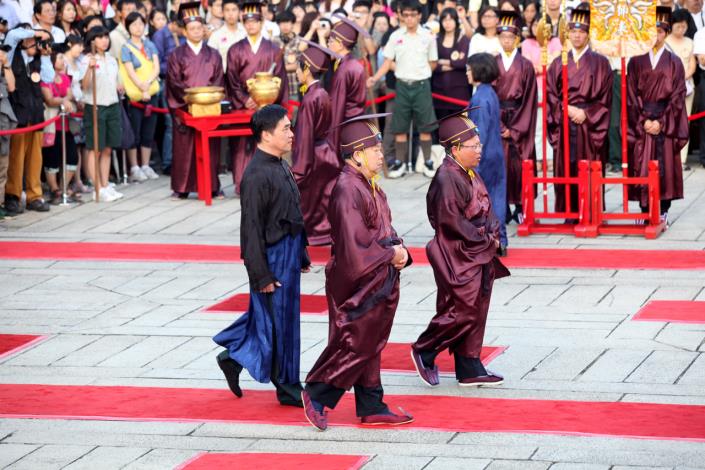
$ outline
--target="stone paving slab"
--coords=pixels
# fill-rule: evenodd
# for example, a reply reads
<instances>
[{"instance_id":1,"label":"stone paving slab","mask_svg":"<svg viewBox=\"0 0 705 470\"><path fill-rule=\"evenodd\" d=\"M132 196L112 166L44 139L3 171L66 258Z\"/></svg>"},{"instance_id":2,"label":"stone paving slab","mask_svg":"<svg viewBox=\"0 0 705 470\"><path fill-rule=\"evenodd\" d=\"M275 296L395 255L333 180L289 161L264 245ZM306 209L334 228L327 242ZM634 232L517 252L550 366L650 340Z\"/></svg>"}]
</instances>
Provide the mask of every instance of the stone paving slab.
<instances>
[{"instance_id":1,"label":"stone paving slab","mask_svg":"<svg viewBox=\"0 0 705 470\"><path fill-rule=\"evenodd\" d=\"M500 398L612 401L705 405L705 326L630 321L633 314L650 300L705 300L702 270L514 269L511 277L497 281L484 343L509 347L490 366L507 376L503 387L474 390L459 389L452 378L444 378L437 389L424 388L414 374L383 373L386 394L424 394ZM238 317L234 314L205 314L202 309L236 293L248 292L246 271L243 264L0 260L0 333L29 333L54 335L22 353L0 360L0 383L28 383L213 388L227 388L214 358L220 349L209 338ZM224 423L173 423L0 419L0 467L12 464L12 468L172 468L202 451L267 452L295 451L372 455L365 469L546 468L561 470L663 467L684 469L705 462L705 443L588 437L495 433L463 433L333 428L322 434L308 428ZM115 204L93 204L29 214L0 223L0 238L5 240L84 241L239 245L239 200L227 199L207 208L199 200L169 201L168 178L155 181L123 188L127 198ZM582 239L561 235L542 235L517 239L515 223L508 226L511 247L667 249L705 250L705 169L686 173L686 200L674 203L669 231L657 241L618 236ZM430 266L413 266L403 272L401 297L391 341L411 343L435 312L435 287ZM383 183L391 203L395 225L410 245L423 246L433 233L425 217L424 195L429 182L418 175ZM302 375L312 367L327 338L327 317L302 316ZM318 266L302 279L302 293L324 294L324 268ZM256 383L245 373L241 380L246 389L272 390L272 385ZM615 209L621 191L608 191L608 208ZM231 195L230 177L221 177Z\"/></svg>"}]
</instances>

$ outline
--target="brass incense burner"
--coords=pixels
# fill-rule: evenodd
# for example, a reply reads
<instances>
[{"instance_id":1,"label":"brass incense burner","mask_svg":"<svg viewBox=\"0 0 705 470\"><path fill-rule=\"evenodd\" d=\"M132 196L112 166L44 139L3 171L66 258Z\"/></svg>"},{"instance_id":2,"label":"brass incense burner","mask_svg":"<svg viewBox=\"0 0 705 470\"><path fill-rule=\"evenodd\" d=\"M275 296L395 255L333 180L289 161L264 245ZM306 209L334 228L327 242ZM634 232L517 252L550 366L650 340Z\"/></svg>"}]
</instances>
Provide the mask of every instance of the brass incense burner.
<instances>
[{"instance_id":1,"label":"brass incense burner","mask_svg":"<svg viewBox=\"0 0 705 470\"><path fill-rule=\"evenodd\" d=\"M185 90L186 95L184 99L189 105L189 112L193 117L212 116L216 116L221 114L221 107L220 102L225 98L224 88L217 86L205 86L203 87L197 87L189 88Z\"/></svg>"},{"instance_id":2,"label":"brass incense burner","mask_svg":"<svg viewBox=\"0 0 705 470\"><path fill-rule=\"evenodd\" d=\"M273 76L273 74L269 72L256 72L255 77L247 80L246 84L250 96L257 105L258 109L275 102L279 94L281 83L280 78Z\"/></svg>"}]
</instances>

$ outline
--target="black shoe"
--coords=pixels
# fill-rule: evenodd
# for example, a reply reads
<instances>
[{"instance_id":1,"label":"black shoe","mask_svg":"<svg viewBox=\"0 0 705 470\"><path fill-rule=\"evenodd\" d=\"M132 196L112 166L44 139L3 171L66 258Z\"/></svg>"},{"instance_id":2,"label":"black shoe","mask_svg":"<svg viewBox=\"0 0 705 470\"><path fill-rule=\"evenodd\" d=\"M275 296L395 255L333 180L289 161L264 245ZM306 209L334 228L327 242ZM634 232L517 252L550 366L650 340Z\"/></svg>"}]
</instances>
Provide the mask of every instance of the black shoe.
<instances>
[{"instance_id":1,"label":"black shoe","mask_svg":"<svg viewBox=\"0 0 705 470\"><path fill-rule=\"evenodd\" d=\"M271 383L275 386L277 399L282 406L291 406L303 408L304 406L301 395L304 389L301 383L289 384L281 384L275 379L271 377Z\"/></svg>"},{"instance_id":2,"label":"black shoe","mask_svg":"<svg viewBox=\"0 0 705 470\"><path fill-rule=\"evenodd\" d=\"M683 167L683 171L691 171L691 167L687 164L686 163Z\"/></svg>"},{"instance_id":3,"label":"black shoe","mask_svg":"<svg viewBox=\"0 0 705 470\"><path fill-rule=\"evenodd\" d=\"M497 256L502 257L506 257L507 255L507 247L501 244L499 248L497 248Z\"/></svg>"},{"instance_id":4,"label":"black shoe","mask_svg":"<svg viewBox=\"0 0 705 470\"><path fill-rule=\"evenodd\" d=\"M7 217L13 217L23 213L24 209L21 206L19 199L13 196L6 196L5 204L4 206Z\"/></svg>"},{"instance_id":5,"label":"black shoe","mask_svg":"<svg viewBox=\"0 0 705 470\"><path fill-rule=\"evenodd\" d=\"M50 210L50 206L47 202L42 199L36 199L27 204L26 209L39 212L46 212Z\"/></svg>"},{"instance_id":6,"label":"black shoe","mask_svg":"<svg viewBox=\"0 0 705 470\"><path fill-rule=\"evenodd\" d=\"M239 375L243 369L242 366L235 361L229 356L229 352L226 350L220 353L217 357L217 362L227 381L229 387L233 394L239 398L243 396L242 390L239 385Z\"/></svg>"},{"instance_id":7,"label":"black shoe","mask_svg":"<svg viewBox=\"0 0 705 470\"><path fill-rule=\"evenodd\" d=\"M170 176L171 171L171 167L169 166L167 166L163 168L161 173L164 175Z\"/></svg>"}]
</instances>

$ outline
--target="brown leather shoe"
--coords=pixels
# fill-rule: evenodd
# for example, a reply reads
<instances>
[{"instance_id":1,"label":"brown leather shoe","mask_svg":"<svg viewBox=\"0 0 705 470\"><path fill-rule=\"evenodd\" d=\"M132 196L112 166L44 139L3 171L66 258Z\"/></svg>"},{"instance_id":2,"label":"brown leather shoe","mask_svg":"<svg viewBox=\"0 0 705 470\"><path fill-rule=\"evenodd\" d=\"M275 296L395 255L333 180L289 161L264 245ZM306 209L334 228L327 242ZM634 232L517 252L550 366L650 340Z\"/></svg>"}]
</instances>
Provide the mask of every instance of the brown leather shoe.
<instances>
[{"instance_id":1,"label":"brown leather shoe","mask_svg":"<svg viewBox=\"0 0 705 470\"><path fill-rule=\"evenodd\" d=\"M403 413L399 415L394 413L389 410L385 413L361 417L361 424L370 426L375 425L389 425L391 426L407 424L413 422L415 419L401 408L398 409Z\"/></svg>"},{"instance_id":2,"label":"brown leather shoe","mask_svg":"<svg viewBox=\"0 0 705 470\"><path fill-rule=\"evenodd\" d=\"M487 375L485 375L474 377L462 379L458 381L458 385L462 387L494 386L503 384L504 377L491 371L487 369Z\"/></svg>"}]
</instances>

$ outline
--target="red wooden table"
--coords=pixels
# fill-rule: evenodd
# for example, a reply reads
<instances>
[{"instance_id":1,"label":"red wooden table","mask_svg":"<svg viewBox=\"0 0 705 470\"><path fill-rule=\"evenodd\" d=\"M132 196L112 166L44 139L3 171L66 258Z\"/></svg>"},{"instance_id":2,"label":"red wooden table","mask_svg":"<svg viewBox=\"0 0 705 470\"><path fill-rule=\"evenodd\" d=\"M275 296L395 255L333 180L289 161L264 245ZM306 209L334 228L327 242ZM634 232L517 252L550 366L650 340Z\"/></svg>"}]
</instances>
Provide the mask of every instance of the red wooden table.
<instances>
[{"instance_id":1,"label":"red wooden table","mask_svg":"<svg viewBox=\"0 0 705 470\"><path fill-rule=\"evenodd\" d=\"M230 113L214 116L195 117L182 110L176 109L176 116L183 124L195 130L195 143L198 193L198 198L205 201L206 205L212 205L211 162L209 139L215 137L248 136L252 135L249 123L255 110L235 110ZM225 125L229 125L227 129L217 129Z\"/></svg>"}]
</instances>

